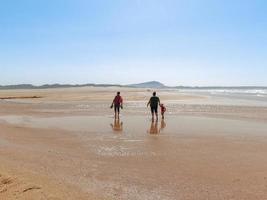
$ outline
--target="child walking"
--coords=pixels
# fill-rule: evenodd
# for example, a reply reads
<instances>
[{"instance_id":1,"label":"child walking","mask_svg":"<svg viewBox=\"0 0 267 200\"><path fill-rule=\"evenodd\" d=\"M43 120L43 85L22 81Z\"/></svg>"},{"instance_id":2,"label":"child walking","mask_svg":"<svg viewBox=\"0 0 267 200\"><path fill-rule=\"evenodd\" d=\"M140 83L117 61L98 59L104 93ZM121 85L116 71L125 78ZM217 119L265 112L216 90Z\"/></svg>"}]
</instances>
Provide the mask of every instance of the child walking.
<instances>
[{"instance_id":1,"label":"child walking","mask_svg":"<svg viewBox=\"0 0 267 200\"><path fill-rule=\"evenodd\" d=\"M165 108L164 104L160 104L161 112L162 119L164 119L164 114L166 111L166 106Z\"/></svg>"}]
</instances>

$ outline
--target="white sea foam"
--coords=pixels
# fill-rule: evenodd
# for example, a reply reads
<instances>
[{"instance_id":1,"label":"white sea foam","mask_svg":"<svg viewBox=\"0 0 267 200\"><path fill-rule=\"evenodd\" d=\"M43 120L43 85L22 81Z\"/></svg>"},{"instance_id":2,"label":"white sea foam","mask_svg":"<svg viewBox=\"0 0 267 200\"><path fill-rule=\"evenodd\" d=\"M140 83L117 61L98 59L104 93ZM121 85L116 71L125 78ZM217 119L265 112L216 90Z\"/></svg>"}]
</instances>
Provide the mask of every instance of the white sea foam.
<instances>
[{"instance_id":1,"label":"white sea foam","mask_svg":"<svg viewBox=\"0 0 267 200\"><path fill-rule=\"evenodd\" d=\"M225 88L227 89L221 88L223 89L193 89L189 91L196 92L201 92L213 94L218 94L229 95L234 94L245 95L261 97L267 97L267 89L231 89ZM187 91L189 90L185 90L183 91Z\"/></svg>"}]
</instances>

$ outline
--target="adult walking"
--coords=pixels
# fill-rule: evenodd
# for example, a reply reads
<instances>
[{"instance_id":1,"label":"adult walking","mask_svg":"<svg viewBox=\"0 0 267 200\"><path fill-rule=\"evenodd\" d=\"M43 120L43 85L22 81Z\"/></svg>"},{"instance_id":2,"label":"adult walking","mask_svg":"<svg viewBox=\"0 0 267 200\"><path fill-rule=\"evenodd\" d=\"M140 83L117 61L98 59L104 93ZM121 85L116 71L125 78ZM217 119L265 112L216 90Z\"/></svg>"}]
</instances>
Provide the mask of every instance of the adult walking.
<instances>
[{"instance_id":1,"label":"adult walking","mask_svg":"<svg viewBox=\"0 0 267 200\"><path fill-rule=\"evenodd\" d=\"M117 119L119 119L120 109L123 109L123 100L121 96L120 97L120 92L117 92L117 94L114 99L111 105L111 109L112 108L114 107L115 119L119 118Z\"/></svg>"},{"instance_id":2,"label":"adult walking","mask_svg":"<svg viewBox=\"0 0 267 200\"><path fill-rule=\"evenodd\" d=\"M160 105L160 101L159 97L156 96L156 92L153 92L153 96L152 96L147 104L147 107L150 105L152 117L152 121L154 121L154 115L156 116L156 120L158 120L158 106Z\"/></svg>"}]
</instances>

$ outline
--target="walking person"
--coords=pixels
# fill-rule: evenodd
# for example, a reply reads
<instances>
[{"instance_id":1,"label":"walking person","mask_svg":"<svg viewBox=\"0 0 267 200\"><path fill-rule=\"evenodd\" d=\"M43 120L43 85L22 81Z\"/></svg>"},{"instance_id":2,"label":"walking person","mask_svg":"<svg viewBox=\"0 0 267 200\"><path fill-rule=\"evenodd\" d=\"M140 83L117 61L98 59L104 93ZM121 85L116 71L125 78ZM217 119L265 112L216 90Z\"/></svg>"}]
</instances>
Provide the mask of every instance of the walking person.
<instances>
[{"instance_id":1,"label":"walking person","mask_svg":"<svg viewBox=\"0 0 267 200\"><path fill-rule=\"evenodd\" d=\"M164 118L164 114L166 111L166 106L165 108L164 104L160 104L161 112L161 116L163 120Z\"/></svg>"},{"instance_id":2,"label":"walking person","mask_svg":"<svg viewBox=\"0 0 267 200\"><path fill-rule=\"evenodd\" d=\"M114 99L110 107L111 108L113 108L114 106L115 119L119 118L117 119L119 119L120 109L123 109L123 99L120 95L120 92L117 92L117 94Z\"/></svg>"},{"instance_id":3,"label":"walking person","mask_svg":"<svg viewBox=\"0 0 267 200\"><path fill-rule=\"evenodd\" d=\"M152 96L147 104L147 107L150 105L152 117L152 121L154 121L154 115L156 116L156 120L158 120L158 106L160 105L160 101L159 97L156 96L156 92L153 92L153 96Z\"/></svg>"}]
</instances>

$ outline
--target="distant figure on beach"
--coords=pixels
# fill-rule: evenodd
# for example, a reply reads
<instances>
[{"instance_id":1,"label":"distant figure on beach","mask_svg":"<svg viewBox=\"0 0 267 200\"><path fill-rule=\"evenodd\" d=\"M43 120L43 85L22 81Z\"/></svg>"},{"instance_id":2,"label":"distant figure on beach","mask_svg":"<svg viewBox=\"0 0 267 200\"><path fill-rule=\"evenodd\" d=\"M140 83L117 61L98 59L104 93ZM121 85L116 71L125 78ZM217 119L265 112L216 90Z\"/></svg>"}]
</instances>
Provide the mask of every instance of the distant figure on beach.
<instances>
[{"instance_id":1,"label":"distant figure on beach","mask_svg":"<svg viewBox=\"0 0 267 200\"><path fill-rule=\"evenodd\" d=\"M117 94L114 99L110 107L111 108L115 107L114 108L115 118L116 119L118 118L119 120L120 109L123 109L123 100L121 96L120 97L120 92L117 92Z\"/></svg>"},{"instance_id":2,"label":"distant figure on beach","mask_svg":"<svg viewBox=\"0 0 267 200\"><path fill-rule=\"evenodd\" d=\"M165 108L164 104L160 104L161 112L162 119L164 119L164 114L166 111L166 106Z\"/></svg>"},{"instance_id":3,"label":"distant figure on beach","mask_svg":"<svg viewBox=\"0 0 267 200\"><path fill-rule=\"evenodd\" d=\"M116 119L115 117L114 122L113 124L110 124L114 132L122 132L123 130L123 122L120 122L120 119Z\"/></svg>"},{"instance_id":4,"label":"distant figure on beach","mask_svg":"<svg viewBox=\"0 0 267 200\"><path fill-rule=\"evenodd\" d=\"M150 105L152 117L152 121L154 121L154 115L156 115L156 120L158 120L158 106L160 105L160 101L159 97L156 96L156 92L153 92L153 96L152 96L147 104L147 107Z\"/></svg>"}]
</instances>

